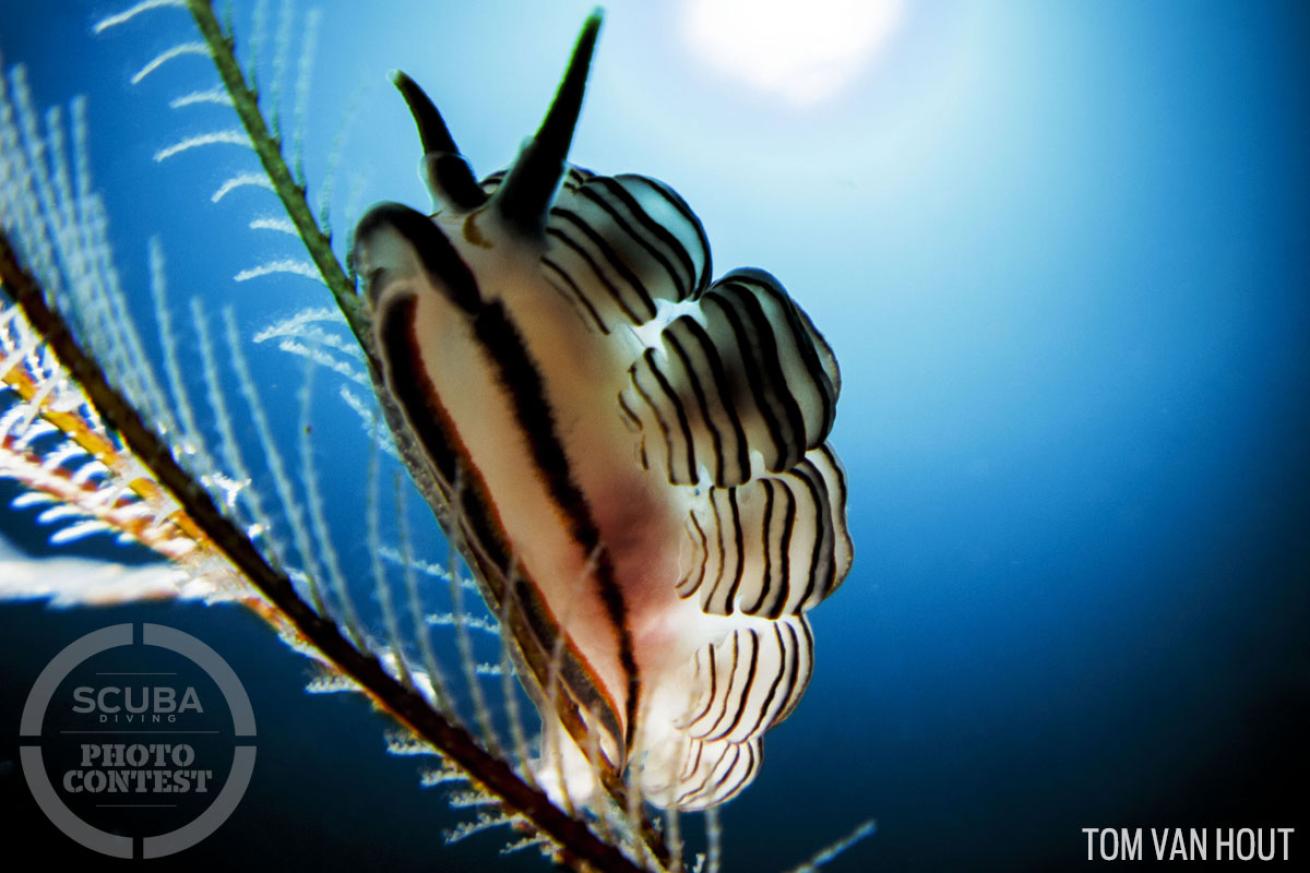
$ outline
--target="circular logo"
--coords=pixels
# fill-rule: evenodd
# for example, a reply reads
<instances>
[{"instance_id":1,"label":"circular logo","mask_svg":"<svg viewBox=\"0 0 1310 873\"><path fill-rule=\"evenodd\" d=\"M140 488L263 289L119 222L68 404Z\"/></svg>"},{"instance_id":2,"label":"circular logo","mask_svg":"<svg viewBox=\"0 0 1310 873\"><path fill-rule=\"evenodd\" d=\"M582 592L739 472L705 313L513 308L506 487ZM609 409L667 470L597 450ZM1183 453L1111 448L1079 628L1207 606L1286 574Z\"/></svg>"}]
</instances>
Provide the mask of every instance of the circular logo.
<instances>
[{"instance_id":1,"label":"circular logo","mask_svg":"<svg viewBox=\"0 0 1310 873\"><path fill-rule=\"evenodd\" d=\"M217 652L196 637L167 626L145 623L113 625L83 636L60 651L41 672L27 698L20 724L20 760L25 779L39 807L64 834L87 848L112 857L149 859L170 855L194 845L213 833L236 808L248 785L255 762L255 719L247 693L231 667Z\"/></svg>"}]
</instances>

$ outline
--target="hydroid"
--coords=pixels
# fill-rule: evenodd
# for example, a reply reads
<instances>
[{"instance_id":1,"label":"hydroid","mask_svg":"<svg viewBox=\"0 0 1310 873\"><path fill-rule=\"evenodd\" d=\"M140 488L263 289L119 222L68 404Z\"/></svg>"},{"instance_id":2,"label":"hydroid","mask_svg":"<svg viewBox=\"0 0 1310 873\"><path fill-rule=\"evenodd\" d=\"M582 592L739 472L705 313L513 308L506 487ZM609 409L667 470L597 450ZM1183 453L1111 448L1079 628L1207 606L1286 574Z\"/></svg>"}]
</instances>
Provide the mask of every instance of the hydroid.
<instances>
[{"instance_id":1,"label":"hydroid","mask_svg":"<svg viewBox=\"0 0 1310 873\"><path fill-rule=\"evenodd\" d=\"M258 612L293 646L316 662L311 692L360 691L398 723L389 750L437 761L422 771L422 785L455 787L450 803L472 817L447 835L452 841L505 825L519 830L505 851L535 848L580 870L683 869L681 829L676 811L659 823L604 755L586 720L548 683L534 704L554 710L588 758L605 792L588 807L542 792L533 764L542 742L518 684L526 673L558 677L569 654L562 646L538 655L511 647L507 633L525 622L515 583L472 551L461 531L462 476L436 477L416 450L413 436L383 389L368 322L329 219L333 177L311 187L304 163L313 52L293 49L291 33L313 34L317 19L279 3L268 92L258 86L270 16L265 2L256 9L251 53L238 60L235 36L205 2L144 2L98 23L98 34L158 10L185 8L195 19L202 40L179 43L140 65L137 81L166 76L174 65L212 61L220 81L172 99L171 107L231 107L239 124L177 138L154 150L160 162L213 152L257 158L258 168L237 170L207 196L216 203L246 187L274 192L280 212L264 208L247 222L251 232L283 239L304 250L251 262L232 277L241 284L308 279L326 288L337 307L302 309L247 335L230 305L215 313L209 298L170 303L163 246L147 245L160 367L154 363L124 300L135 291L123 288L108 241L108 213L90 182L85 104L73 103L71 138L58 111L38 120L21 71L0 100L0 197L5 209L0 251L4 289L17 302L0 312L4 449L1 471L28 489L25 506L46 500L64 539L107 533L139 543L167 560L171 576L110 599L170 596L239 601ZM369 456L363 529L369 566L345 560L329 516L320 467L327 460L313 435L315 392L329 391L358 418ZM268 418L266 392L246 355L262 344L274 345L298 365L297 436L289 441ZM449 552L440 563L424 548L404 507L417 495L445 531ZM717 819L708 815L711 871L720 865ZM238 419L254 424L254 444L237 436ZM196 342L178 343L179 329L190 329ZM88 595L61 602L96 602Z\"/></svg>"}]
</instances>

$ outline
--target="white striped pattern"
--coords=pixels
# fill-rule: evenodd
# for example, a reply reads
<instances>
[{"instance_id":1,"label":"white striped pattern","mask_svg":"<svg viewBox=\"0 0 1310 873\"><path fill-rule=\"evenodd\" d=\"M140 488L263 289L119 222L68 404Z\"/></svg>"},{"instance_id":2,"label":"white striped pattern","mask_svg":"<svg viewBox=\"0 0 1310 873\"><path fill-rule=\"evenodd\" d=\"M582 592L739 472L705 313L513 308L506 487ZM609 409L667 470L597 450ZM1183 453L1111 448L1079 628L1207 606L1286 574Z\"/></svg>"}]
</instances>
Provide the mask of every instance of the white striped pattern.
<instances>
[{"instance_id":1,"label":"white striped pattern","mask_svg":"<svg viewBox=\"0 0 1310 873\"><path fill-rule=\"evenodd\" d=\"M738 270L718 281L700 298L700 311L679 317L662 332L659 345L649 349L630 371L631 388L623 394L622 405L650 436L651 460L676 484L698 484L706 477L716 485L736 485L764 472L752 469L751 451L760 451L766 470L779 473L796 465L808 450L821 446L832 424L840 381L834 356L812 324L773 276L758 270Z\"/></svg>"},{"instance_id":2,"label":"white striped pattern","mask_svg":"<svg viewBox=\"0 0 1310 873\"><path fill-rule=\"evenodd\" d=\"M773 618L808 610L834 591L848 571L853 554L845 522L845 487L843 474L832 450L825 445L808 453L804 460L783 474L765 476L738 487L708 489L702 503L689 513L688 532L692 553L691 565L677 586L682 597L698 594L704 612L726 616L736 611Z\"/></svg>"},{"instance_id":3,"label":"white striped pattern","mask_svg":"<svg viewBox=\"0 0 1310 873\"><path fill-rule=\"evenodd\" d=\"M846 525L844 473L826 441L835 417L840 378L834 354L806 315L775 278L760 270L736 270L711 284L711 253L700 223L684 201L663 183L637 175L607 177L569 168L539 239L507 234L488 216L471 216L465 224L439 214L430 228L424 215L384 206L361 222L356 245L390 386L432 457L434 471L451 465L452 445L471 445L472 467L486 471L514 470L499 482L529 483L513 495L487 487L486 499L499 518L511 519L514 500L535 499L568 521L516 529L506 520L510 543L552 544L531 554L604 555L608 582L596 577L575 589L591 594L607 586L619 604L602 631L570 627L570 640L584 661L608 668L606 692L618 703L612 724L627 728L628 761L638 762L641 793L656 804L704 810L730 799L752 781L762 761L762 735L787 716L804 692L812 672L813 640L805 613L841 585L853 558ZM642 478L641 469L612 469L614 457L646 467L644 507L666 516L658 541L631 547L624 539L622 502L578 484L603 479ZM666 663L633 630L676 615L705 620ZM583 377L563 348L615 369L590 375L615 394L556 389ZM520 432L509 446L534 448L521 457L479 455L492 438L488 415L498 415L498 430ZM628 547L683 557L649 578L614 568L646 566L625 552ZM535 566L529 556L521 573L559 615L571 607L551 599L549 565ZM484 253L531 245L537 253L540 281L522 276L517 250L500 263ZM672 594L648 598L670 612L656 619L647 610L639 585L668 584ZM547 339L532 314L547 310L565 325ZM599 433L606 441L632 439L633 451L608 453L594 450ZM479 183L493 203L505 173L495 173ZM613 414L627 431L578 424ZM624 735L600 738L607 748L623 749ZM453 342L468 344L467 357L450 357ZM513 329L494 334L490 325L503 316ZM641 705L657 700L658 715L640 716ZM430 410L442 409L447 422L439 425ZM615 531L613 538L596 540L596 531ZM485 401L469 400L474 384ZM613 409L594 408L613 396Z\"/></svg>"}]
</instances>

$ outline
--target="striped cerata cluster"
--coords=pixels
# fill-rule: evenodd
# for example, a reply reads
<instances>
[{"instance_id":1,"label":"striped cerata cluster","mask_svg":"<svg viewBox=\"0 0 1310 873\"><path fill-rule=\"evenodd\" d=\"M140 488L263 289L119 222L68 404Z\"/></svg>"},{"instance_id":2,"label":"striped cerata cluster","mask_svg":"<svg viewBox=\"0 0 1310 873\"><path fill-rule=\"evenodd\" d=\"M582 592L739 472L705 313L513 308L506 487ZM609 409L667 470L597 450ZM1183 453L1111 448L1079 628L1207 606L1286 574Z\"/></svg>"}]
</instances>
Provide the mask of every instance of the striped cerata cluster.
<instances>
[{"instance_id":1,"label":"striped cerata cluster","mask_svg":"<svg viewBox=\"0 0 1310 873\"><path fill-rule=\"evenodd\" d=\"M851 563L842 469L826 440L834 419L840 377L832 351L806 315L772 276L758 269L736 270L712 283L710 250L700 222L680 197L660 181L637 175L601 176L566 164L599 22L589 19L547 118L509 170L477 181L430 99L403 73L396 80L418 124L437 212L430 216L393 203L376 206L357 227L354 263L364 284L388 391L403 412L431 474L451 502L456 531L493 607L503 615L509 643L545 724L538 781L583 802L594 789L598 753L657 804L695 810L721 803L748 785L760 765L762 735L794 708L812 674L813 640L805 612L839 586Z\"/></svg>"}]
</instances>

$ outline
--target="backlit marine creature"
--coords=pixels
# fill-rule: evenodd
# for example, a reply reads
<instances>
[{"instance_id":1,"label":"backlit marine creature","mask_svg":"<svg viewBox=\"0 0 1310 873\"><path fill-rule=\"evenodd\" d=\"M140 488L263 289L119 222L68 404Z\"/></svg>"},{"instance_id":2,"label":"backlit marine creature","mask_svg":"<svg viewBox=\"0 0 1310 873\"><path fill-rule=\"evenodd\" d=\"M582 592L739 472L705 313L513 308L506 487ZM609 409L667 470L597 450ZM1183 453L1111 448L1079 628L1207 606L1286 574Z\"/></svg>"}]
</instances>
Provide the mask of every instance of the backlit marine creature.
<instances>
[{"instance_id":1,"label":"backlit marine creature","mask_svg":"<svg viewBox=\"0 0 1310 873\"><path fill-rule=\"evenodd\" d=\"M695 810L727 801L751 781L760 764L762 735L794 708L811 675L814 643L805 613L842 583L852 559L841 466L827 443L841 383L834 355L809 318L773 277L758 269L735 270L712 282L710 250L702 225L681 197L663 183L641 175L601 176L566 163L600 22L589 18L553 104L539 130L509 169L478 182L429 97L403 73L395 79L418 125L436 211L430 216L397 204L378 205L358 223L353 261L365 290L387 386L456 510L457 531L478 570L493 608L521 616L508 625L521 674L547 722L540 781L578 801L590 797L597 769L575 730L562 731L558 712L575 712L601 754L657 804Z\"/></svg>"}]
</instances>

